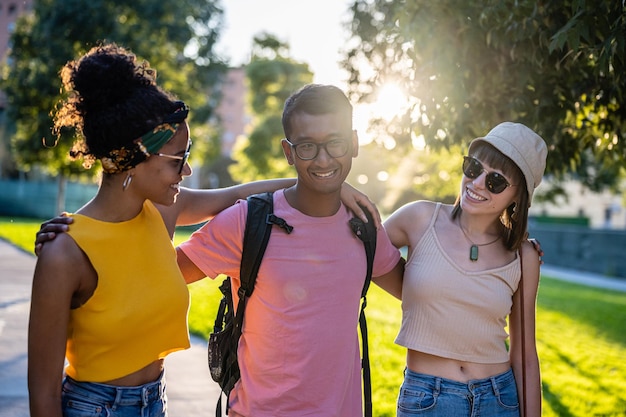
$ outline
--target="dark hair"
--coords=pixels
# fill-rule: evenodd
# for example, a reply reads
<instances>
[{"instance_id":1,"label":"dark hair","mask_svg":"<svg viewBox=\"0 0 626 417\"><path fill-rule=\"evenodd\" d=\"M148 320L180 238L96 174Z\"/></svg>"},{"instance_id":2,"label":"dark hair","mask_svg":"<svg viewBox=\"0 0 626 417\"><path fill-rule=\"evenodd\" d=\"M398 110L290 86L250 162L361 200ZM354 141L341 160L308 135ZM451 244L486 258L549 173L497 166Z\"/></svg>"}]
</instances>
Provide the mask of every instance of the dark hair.
<instances>
[{"instance_id":1,"label":"dark hair","mask_svg":"<svg viewBox=\"0 0 626 417\"><path fill-rule=\"evenodd\" d=\"M79 136L74 145L70 155L75 158L81 156L85 159L85 166L89 168L95 159L109 155L111 151L131 146L134 141L162 122L162 120L176 108L176 99L156 85L156 70L152 69L147 61L137 62L136 56L128 50L115 44L105 44L94 47L78 60L68 62L61 71L63 86L69 94L68 98L61 102L55 117L54 130L58 136L63 128L73 128Z\"/></svg>"},{"instance_id":2,"label":"dark hair","mask_svg":"<svg viewBox=\"0 0 626 417\"><path fill-rule=\"evenodd\" d=\"M529 204L528 195L525 178L522 172L514 162L491 145L482 141L472 147L473 150L471 155L493 168L501 171L516 187L517 194L516 201L507 207L501 214L500 219L503 226L502 230L504 243L506 248L511 251L518 250L523 242L527 237L528 209ZM456 201L452 213L453 219L457 218L462 211L460 204L460 195Z\"/></svg>"},{"instance_id":3,"label":"dark hair","mask_svg":"<svg viewBox=\"0 0 626 417\"><path fill-rule=\"evenodd\" d=\"M352 106L348 99L342 90L332 85L312 84L307 84L291 95L285 102L282 118L282 123L285 136L289 140L292 128L291 121L294 115L301 113L316 115L332 113L343 113L350 122L350 129L352 129Z\"/></svg>"}]
</instances>

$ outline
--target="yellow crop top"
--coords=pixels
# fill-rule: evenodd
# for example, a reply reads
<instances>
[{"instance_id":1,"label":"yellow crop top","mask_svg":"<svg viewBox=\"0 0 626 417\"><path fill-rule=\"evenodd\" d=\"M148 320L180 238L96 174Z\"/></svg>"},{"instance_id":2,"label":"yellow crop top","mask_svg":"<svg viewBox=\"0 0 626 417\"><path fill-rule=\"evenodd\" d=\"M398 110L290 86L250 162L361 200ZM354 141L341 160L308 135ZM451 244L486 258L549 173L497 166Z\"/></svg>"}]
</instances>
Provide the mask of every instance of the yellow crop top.
<instances>
[{"instance_id":1,"label":"yellow crop top","mask_svg":"<svg viewBox=\"0 0 626 417\"><path fill-rule=\"evenodd\" d=\"M510 360L505 342L508 336L505 328L512 305L512 297L518 286L521 275L519 256L508 264L497 268L475 272L465 270L459 266L446 254L445 247L439 240L435 230L435 223L442 204L437 205L427 231L417 243L405 266L402 297L402 324L395 343L410 349L446 358L479 363L501 363Z\"/></svg>"},{"instance_id":2,"label":"yellow crop top","mask_svg":"<svg viewBox=\"0 0 626 417\"><path fill-rule=\"evenodd\" d=\"M151 202L146 201L140 214L129 221L114 223L103 222L78 214L73 214L74 221L68 233L88 257L98 276L97 288L90 299L81 307L71 310L66 350L68 365L65 372L78 381L101 382L119 378L134 372L174 351L190 347L187 326L187 316L189 304L189 293L176 261L176 253L160 214Z\"/></svg>"}]
</instances>

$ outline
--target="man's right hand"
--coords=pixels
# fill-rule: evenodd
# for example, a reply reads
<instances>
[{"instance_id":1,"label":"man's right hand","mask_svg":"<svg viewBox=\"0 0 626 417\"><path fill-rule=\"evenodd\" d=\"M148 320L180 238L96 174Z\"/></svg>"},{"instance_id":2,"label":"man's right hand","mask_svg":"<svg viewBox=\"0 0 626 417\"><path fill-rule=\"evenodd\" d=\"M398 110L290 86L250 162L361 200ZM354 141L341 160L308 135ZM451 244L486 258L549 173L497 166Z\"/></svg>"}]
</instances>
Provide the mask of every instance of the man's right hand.
<instances>
[{"instance_id":1,"label":"man's right hand","mask_svg":"<svg viewBox=\"0 0 626 417\"><path fill-rule=\"evenodd\" d=\"M73 217L68 217L67 213L62 213L61 215L53 218L42 223L39 230L36 234L35 246L34 251L37 256L39 256L44 243L53 240L56 236L57 233L63 233L69 231L69 224L73 223Z\"/></svg>"}]
</instances>

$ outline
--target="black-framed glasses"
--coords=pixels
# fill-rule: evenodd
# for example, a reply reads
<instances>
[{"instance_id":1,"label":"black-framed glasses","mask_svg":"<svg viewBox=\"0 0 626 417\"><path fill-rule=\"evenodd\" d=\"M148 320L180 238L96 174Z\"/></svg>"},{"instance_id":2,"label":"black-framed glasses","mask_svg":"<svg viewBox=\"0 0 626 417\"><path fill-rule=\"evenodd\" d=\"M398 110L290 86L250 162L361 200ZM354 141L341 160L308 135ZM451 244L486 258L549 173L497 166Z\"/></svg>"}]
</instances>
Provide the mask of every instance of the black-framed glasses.
<instances>
[{"instance_id":1,"label":"black-framed glasses","mask_svg":"<svg viewBox=\"0 0 626 417\"><path fill-rule=\"evenodd\" d=\"M180 163L178 171L179 176L184 168L184 167L187 162L190 155L190 151L192 143L191 141L190 141L187 149L183 155L184 156L176 155L171 155L167 154L157 153L151 155L158 156L173 159L180 160Z\"/></svg>"},{"instance_id":2,"label":"black-framed glasses","mask_svg":"<svg viewBox=\"0 0 626 417\"><path fill-rule=\"evenodd\" d=\"M471 179L477 179L484 171L486 174L485 184L488 191L494 194L502 193L505 189L511 185L508 181L502 174L495 172L490 172L485 169L481 162L473 157L468 156L464 156L462 168L465 176Z\"/></svg>"},{"instance_id":3,"label":"black-framed glasses","mask_svg":"<svg viewBox=\"0 0 626 417\"><path fill-rule=\"evenodd\" d=\"M294 150L297 156L302 160L313 160L318 156L320 148L323 148L330 157L335 158L344 157L350 148L351 142L345 139L333 139L322 143L308 142L303 142L296 144L294 144L285 138L287 142Z\"/></svg>"}]
</instances>

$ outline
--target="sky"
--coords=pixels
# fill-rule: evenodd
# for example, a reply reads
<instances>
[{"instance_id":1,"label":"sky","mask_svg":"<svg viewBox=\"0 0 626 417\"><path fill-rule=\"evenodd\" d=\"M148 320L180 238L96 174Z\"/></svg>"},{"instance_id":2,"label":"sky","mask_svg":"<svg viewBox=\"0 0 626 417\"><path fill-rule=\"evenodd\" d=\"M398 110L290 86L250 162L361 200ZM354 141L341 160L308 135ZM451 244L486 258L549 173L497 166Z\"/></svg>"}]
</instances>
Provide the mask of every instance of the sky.
<instances>
[{"instance_id":1,"label":"sky","mask_svg":"<svg viewBox=\"0 0 626 417\"><path fill-rule=\"evenodd\" d=\"M229 58L232 66L248 63L253 37L261 32L265 31L290 44L291 57L299 61L306 62L314 73L314 82L333 84L344 87L345 74L338 65L340 47L347 41L347 34L340 24L348 18L347 10L351 0L222 0L221 4L224 11L224 23L222 33L216 51Z\"/></svg>"},{"instance_id":2,"label":"sky","mask_svg":"<svg viewBox=\"0 0 626 417\"><path fill-rule=\"evenodd\" d=\"M221 5L224 11L224 20L221 34L216 49L219 54L227 58L233 67L248 63L253 37L262 32L268 32L290 45L290 56L297 61L306 62L314 74L313 82L335 85L347 92L347 73L338 64L341 58L340 50L348 39L348 31L344 27L352 14L348 11L353 0L221 0ZM376 101L369 105L355 105L354 112L353 125L359 132L359 143L364 144L369 143L374 137L367 132L368 121L375 115L389 120L402 109L407 99L396 85L383 87L378 93Z\"/></svg>"}]
</instances>

